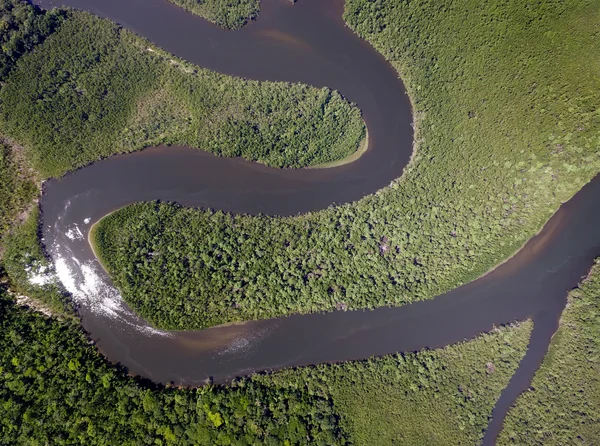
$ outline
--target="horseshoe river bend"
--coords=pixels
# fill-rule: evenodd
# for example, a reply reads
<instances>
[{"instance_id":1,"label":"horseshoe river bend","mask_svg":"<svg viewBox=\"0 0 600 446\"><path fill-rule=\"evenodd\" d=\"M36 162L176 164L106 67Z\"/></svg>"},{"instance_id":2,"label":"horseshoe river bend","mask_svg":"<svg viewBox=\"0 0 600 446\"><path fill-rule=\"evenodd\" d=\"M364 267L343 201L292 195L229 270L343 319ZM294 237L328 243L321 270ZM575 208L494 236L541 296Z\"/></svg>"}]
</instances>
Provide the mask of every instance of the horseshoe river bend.
<instances>
[{"instance_id":1,"label":"horseshoe river bend","mask_svg":"<svg viewBox=\"0 0 600 446\"><path fill-rule=\"evenodd\" d=\"M396 72L383 57L351 31L342 21L343 1L303 0L295 5L276 0L262 1L260 19L237 31L225 31L163 0L68 0L57 3L43 0L36 2L46 8L63 4L109 18L182 58L214 71L252 79L297 82L336 89L361 109L369 134L368 150L355 162L329 169L276 169L238 159L227 159L183 147L154 147L140 152L112 157L45 184L42 202L44 241L64 284L77 301L84 328L109 360L123 364L132 372L158 382L194 386L203 384L208 377L222 383L251 372L326 362L334 362L449 345L491 330L494 326L531 318L535 326L527 353L496 406L488 435L498 430L504 414L519 393L527 388L544 355L566 301L567 292L578 284L600 252L600 210L595 204L600 193L598 176L559 209L542 230L511 259L479 279L436 298L397 308L301 315L216 327L199 331L165 332L152 328L128 308L93 254L87 238L90 227L105 215L130 203L151 200L173 201L188 206L218 209L234 213L295 215L357 200L382 188L401 176L413 150L412 105Z\"/></svg>"}]
</instances>

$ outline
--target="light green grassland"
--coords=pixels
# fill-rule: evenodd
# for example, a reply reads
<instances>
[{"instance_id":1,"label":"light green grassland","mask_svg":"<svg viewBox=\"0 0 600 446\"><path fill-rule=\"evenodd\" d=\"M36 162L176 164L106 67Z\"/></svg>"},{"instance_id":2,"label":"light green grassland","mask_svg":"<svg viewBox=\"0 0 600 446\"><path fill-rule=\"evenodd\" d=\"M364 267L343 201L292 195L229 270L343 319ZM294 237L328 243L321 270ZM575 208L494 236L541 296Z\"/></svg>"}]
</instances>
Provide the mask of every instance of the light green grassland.
<instances>
[{"instance_id":1,"label":"light green grassland","mask_svg":"<svg viewBox=\"0 0 600 446\"><path fill-rule=\"evenodd\" d=\"M562 316L559 329L552 339L549 350L528 391L519 397L505 419L504 428L498 439L498 445L592 445L597 443L600 438L600 261L596 263L587 279L576 289L569 294L568 304Z\"/></svg>"},{"instance_id":2,"label":"light green grassland","mask_svg":"<svg viewBox=\"0 0 600 446\"><path fill-rule=\"evenodd\" d=\"M21 149L17 146L4 141L0 138L0 259L3 255L2 241L9 232L14 222L24 217L31 206L31 202L36 198L39 193L34 172L25 167L22 159L23 155Z\"/></svg>"},{"instance_id":3,"label":"light green grassland","mask_svg":"<svg viewBox=\"0 0 600 446\"><path fill-rule=\"evenodd\" d=\"M402 178L386 188L355 203L293 218L231 216L218 212L183 209L173 205L144 204L131 206L102 221L95 241L104 264L132 307L157 326L176 329L199 328L226 322L336 309L341 302L352 308L400 305L434 296L476 278L515 252L529 238L536 233L553 212L597 173L600 167L600 39L600 3L592 0L542 1L478 1L474 0L393 2L348 0L344 20L398 68L412 99L416 120L416 155Z\"/></svg>"},{"instance_id":4,"label":"light green grassland","mask_svg":"<svg viewBox=\"0 0 600 446\"><path fill-rule=\"evenodd\" d=\"M27 160L25 150L19 144L0 133L0 261L4 252L4 240L14 226L26 218L39 192L38 188L39 180L37 173L32 169ZM47 14L36 14L32 6L23 1L0 0L0 88L2 88L7 77L19 58L34 48L59 27L64 19L64 12L57 10Z\"/></svg>"}]
</instances>

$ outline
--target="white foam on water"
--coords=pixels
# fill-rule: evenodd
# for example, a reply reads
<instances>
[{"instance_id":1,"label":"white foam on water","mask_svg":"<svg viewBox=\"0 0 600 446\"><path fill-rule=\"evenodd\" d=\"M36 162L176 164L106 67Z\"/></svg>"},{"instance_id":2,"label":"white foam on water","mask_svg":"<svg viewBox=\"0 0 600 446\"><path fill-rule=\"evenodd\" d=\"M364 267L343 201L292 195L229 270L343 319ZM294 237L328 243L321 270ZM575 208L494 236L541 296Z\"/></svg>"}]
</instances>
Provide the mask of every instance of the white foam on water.
<instances>
[{"instance_id":1,"label":"white foam on water","mask_svg":"<svg viewBox=\"0 0 600 446\"><path fill-rule=\"evenodd\" d=\"M50 250L55 264L47 270L52 272L52 279L55 283L60 282L71 295L74 302L98 315L107 317L120 323L124 323L138 331L151 335L172 336L170 333L158 330L149 326L141 320L128 308L118 290L112 285L102 268L96 260L81 261L74 255L69 247L70 242L75 242L78 246L85 238L83 233L77 224L68 224L64 233L64 226L59 222L66 218L72 201L67 200L64 205L64 209L57 217L54 227L57 237ZM31 276L31 280L40 283L47 279L40 277L36 274ZM88 216L82 221L86 226L91 220Z\"/></svg>"},{"instance_id":2,"label":"white foam on water","mask_svg":"<svg viewBox=\"0 0 600 446\"><path fill-rule=\"evenodd\" d=\"M72 294L74 299L77 300L75 293L77 292L77 288L75 284L75 280L67 263L65 259L61 258L55 259L55 268L58 278L65 288L68 291Z\"/></svg>"},{"instance_id":3,"label":"white foam on water","mask_svg":"<svg viewBox=\"0 0 600 446\"><path fill-rule=\"evenodd\" d=\"M44 286L53 283L55 279L53 275L43 274L33 274L28 276L28 282L33 285L38 286Z\"/></svg>"},{"instance_id":4,"label":"white foam on water","mask_svg":"<svg viewBox=\"0 0 600 446\"><path fill-rule=\"evenodd\" d=\"M225 348L221 349L218 353L219 356L232 354L243 355L251 350L255 344L268 335L272 328L272 327L260 329L252 329L232 340Z\"/></svg>"},{"instance_id":5,"label":"white foam on water","mask_svg":"<svg viewBox=\"0 0 600 446\"><path fill-rule=\"evenodd\" d=\"M97 262L93 261L82 263L75 257L68 259L58 256L54 256L55 262L56 275L76 303L87 308L96 314L108 317L115 320L121 320L134 327L139 331L153 335L170 336L170 334L152 327L135 323L130 320L136 317L126 306L122 297L116 288L104 282L99 269Z\"/></svg>"},{"instance_id":6,"label":"white foam on water","mask_svg":"<svg viewBox=\"0 0 600 446\"><path fill-rule=\"evenodd\" d=\"M83 234L77 225L73 225L75 226L73 228L69 228L65 234L66 237L73 241L76 240L83 240L84 237Z\"/></svg>"},{"instance_id":7,"label":"white foam on water","mask_svg":"<svg viewBox=\"0 0 600 446\"><path fill-rule=\"evenodd\" d=\"M141 332L153 335L171 336L170 333L161 331L147 325L141 320L128 308L118 290L110 284L108 278L96 260L80 261L73 253L69 247L70 242L75 242L78 247L85 237L77 224L69 224L65 233L60 221L66 218L72 201L67 200L64 205L64 209L57 217L54 227L57 237L50 250L54 263L54 276L71 295L74 302L98 315L107 317L125 324ZM86 225L90 223L91 218L86 218L82 221Z\"/></svg>"}]
</instances>

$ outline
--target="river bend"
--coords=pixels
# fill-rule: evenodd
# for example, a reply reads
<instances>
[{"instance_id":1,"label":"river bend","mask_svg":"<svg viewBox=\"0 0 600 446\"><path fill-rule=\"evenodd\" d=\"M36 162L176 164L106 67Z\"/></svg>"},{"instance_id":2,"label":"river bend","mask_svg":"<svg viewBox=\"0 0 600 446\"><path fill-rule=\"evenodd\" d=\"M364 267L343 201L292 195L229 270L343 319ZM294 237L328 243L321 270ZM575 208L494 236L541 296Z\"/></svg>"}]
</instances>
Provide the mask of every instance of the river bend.
<instances>
[{"instance_id":1,"label":"river bend","mask_svg":"<svg viewBox=\"0 0 600 446\"><path fill-rule=\"evenodd\" d=\"M578 284L600 252L600 209L595 205L600 194L600 177L593 180L560 209L540 232L515 257L480 279L433 299L397 308L302 315L187 332L161 332L150 327L127 307L92 253L86 238L91 225L105 214L133 202L156 199L174 201L186 206L209 207L238 213L292 215L358 199L375 192L400 176L412 153L412 118L409 100L395 70L372 47L352 33L342 20L343 1L303 0L293 6L284 0L263 0L260 19L239 31L224 31L163 0L66 0L59 2L112 19L180 57L211 70L252 79L299 82L336 89L361 109L369 131L369 149L358 161L338 168L319 170L280 170L238 159L227 159L182 147L158 147L101 161L63 178L46 183L42 201L44 241L63 282L79 304L83 326L109 360L125 365L132 372L159 382L196 386L209 378L224 383L238 376L262 370L363 358L397 352L440 347L473 337L503 323L533 318L535 325L528 353L498 403L485 442L493 442L507 408L528 384L544 355L563 308L567 292ZM37 0L44 7L54 6L50 0Z\"/></svg>"}]
</instances>

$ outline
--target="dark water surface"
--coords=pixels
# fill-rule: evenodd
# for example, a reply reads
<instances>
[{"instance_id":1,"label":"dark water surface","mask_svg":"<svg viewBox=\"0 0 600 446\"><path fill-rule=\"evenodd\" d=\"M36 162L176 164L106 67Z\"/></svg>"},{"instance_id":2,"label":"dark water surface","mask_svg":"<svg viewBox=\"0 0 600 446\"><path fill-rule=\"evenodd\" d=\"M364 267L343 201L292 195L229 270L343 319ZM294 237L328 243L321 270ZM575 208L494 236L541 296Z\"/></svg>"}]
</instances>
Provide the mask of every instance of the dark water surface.
<instances>
[{"instance_id":1,"label":"dark water surface","mask_svg":"<svg viewBox=\"0 0 600 446\"><path fill-rule=\"evenodd\" d=\"M496 407L484 443L493 444L506 411L520 392L526 389L545 352L563 309L567 292L578 284L600 251L600 208L595 205L600 194L600 178L596 178L560 209L540 234L531 240L515 257L481 279L428 301L397 308L296 316L189 332L160 332L152 329L128 309L95 258L87 242L88 227L104 215L132 202L155 199L176 201L184 205L216 208L228 211L288 215L324 208L331 204L352 201L382 188L400 175L412 152L411 106L395 71L378 53L348 30L341 18L342 1L304 0L293 6L286 0L263 1L260 19L238 32L223 31L163 0L68 0L61 2L115 20L182 58L217 71L257 79L297 81L336 89L362 109L369 131L369 151L355 163L328 170L278 170L237 159L225 159L181 147L157 147L141 152L113 157L46 184L42 205L45 242L65 283L81 306L83 325L108 359L126 365L131 372L157 381L199 386L209 377L220 383L254 371L363 358L397 352L440 347L470 338L501 324L533 317L535 326L529 351ZM48 8L53 2L42 0L41 4Z\"/></svg>"}]
</instances>

